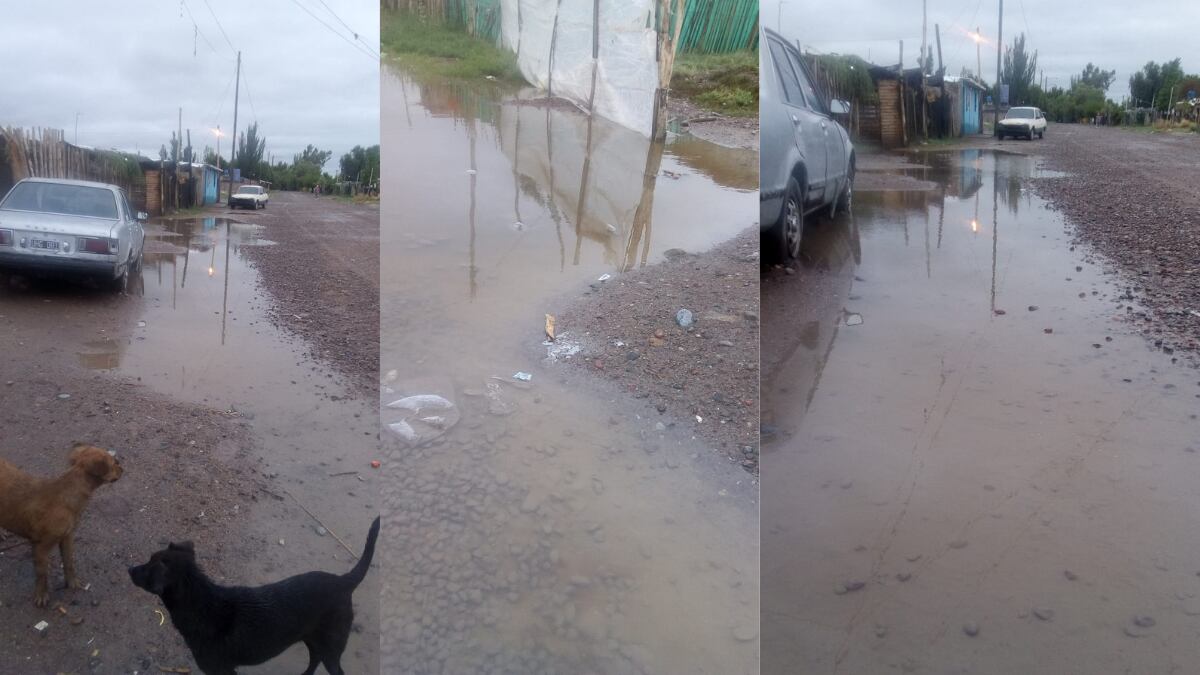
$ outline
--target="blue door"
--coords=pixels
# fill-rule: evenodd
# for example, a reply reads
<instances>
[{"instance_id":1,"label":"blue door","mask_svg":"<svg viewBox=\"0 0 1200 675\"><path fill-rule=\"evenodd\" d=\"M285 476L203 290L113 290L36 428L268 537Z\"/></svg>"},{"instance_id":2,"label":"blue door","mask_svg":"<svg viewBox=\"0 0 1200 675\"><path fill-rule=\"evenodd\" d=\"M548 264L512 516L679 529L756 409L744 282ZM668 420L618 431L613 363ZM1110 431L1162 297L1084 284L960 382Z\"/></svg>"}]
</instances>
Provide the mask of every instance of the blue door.
<instances>
[{"instance_id":1,"label":"blue door","mask_svg":"<svg viewBox=\"0 0 1200 675\"><path fill-rule=\"evenodd\" d=\"M981 133L980 124L980 108L979 91L972 87L968 87L964 84L962 87L962 131L963 135L971 135Z\"/></svg>"}]
</instances>

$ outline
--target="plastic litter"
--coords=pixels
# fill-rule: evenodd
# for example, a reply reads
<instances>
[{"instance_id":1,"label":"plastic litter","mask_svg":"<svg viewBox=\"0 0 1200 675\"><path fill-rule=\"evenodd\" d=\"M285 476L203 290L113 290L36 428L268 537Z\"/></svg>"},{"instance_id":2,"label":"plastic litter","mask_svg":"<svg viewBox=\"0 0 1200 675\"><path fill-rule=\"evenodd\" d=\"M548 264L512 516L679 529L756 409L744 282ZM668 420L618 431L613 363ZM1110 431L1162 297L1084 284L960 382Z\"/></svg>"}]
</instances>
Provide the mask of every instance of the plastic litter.
<instances>
[{"instance_id":1,"label":"plastic litter","mask_svg":"<svg viewBox=\"0 0 1200 675\"><path fill-rule=\"evenodd\" d=\"M39 632L43 632L50 626L46 621L42 620L33 626L35 630Z\"/></svg>"},{"instance_id":2,"label":"plastic litter","mask_svg":"<svg viewBox=\"0 0 1200 675\"><path fill-rule=\"evenodd\" d=\"M381 461L379 460L372 460L370 463L371 467L377 469L381 467Z\"/></svg>"},{"instance_id":3,"label":"plastic litter","mask_svg":"<svg viewBox=\"0 0 1200 675\"><path fill-rule=\"evenodd\" d=\"M676 321L679 326L686 328L694 324L694 318L692 312L687 309L679 309L675 316Z\"/></svg>"},{"instance_id":4,"label":"plastic litter","mask_svg":"<svg viewBox=\"0 0 1200 675\"><path fill-rule=\"evenodd\" d=\"M545 333L548 339L551 341L555 340L555 317L550 314L545 314Z\"/></svg>"},{"instance_id":5,"label":"plastic litter","mask_svg":"<svg viewBox=\"0 0 1200 675\"><path fill-rule=\"evenodd\" d=\"M610 279L611 279L611 275L607 273L601 275L598 279L599 282L604 282Z\"/></svg>"},{"instance_id":6,"label":"plastic litter","mask_svg":"<svg viewBox=\"0 0 1200 675\"><path fill-rule=\"evenodd\" d=\"M395 433L403 439L409 442L415 442L418 438L417 433L407 421L402 420L388 425L389 430Z\"/></svg>"},{"instance_id":7,"label":"plastic litter","mask_svg":"<svg viewBox=\"0 0 1200 675\"><path fill-rule=\"evenodd\" d=\"M520 371L513 375L514 379L526 382L533 380L533 375L526 372Z\"/></svg>"},{"instance_id":8,"label":"plastic litter","mask_svg":"<svg viewBox=\"0 0 1200 675\"><path fill-rule=\"evenodd\" d=\"M453 403L441 396L430 394L416 395L403 398L388 404L387 408L412 410L414 412L427 408L432 408L449 409L454 407Z\"/></svg>"},{"instance_id":9,"label":"plastic litter","mask_svg":"<svg viewBox=\"0 0 1200 675\"><path fill-rule=\"evenodd\" d=\"M855 313L851 313L846 316L845 324L849 326L861 325L863 322L863 317L859 314Z\"/></svg>"}]
</instances>

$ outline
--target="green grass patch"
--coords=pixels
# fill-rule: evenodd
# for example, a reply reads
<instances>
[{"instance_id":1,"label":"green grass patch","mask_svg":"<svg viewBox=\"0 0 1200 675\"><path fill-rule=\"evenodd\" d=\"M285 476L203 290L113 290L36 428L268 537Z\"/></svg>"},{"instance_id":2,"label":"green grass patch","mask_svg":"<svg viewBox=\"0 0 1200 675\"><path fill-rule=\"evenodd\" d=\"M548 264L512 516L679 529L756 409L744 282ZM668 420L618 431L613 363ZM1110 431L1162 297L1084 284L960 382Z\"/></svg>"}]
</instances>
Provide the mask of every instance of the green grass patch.
<instances>
[{"instance_id":1,"label":"green grass patch","mask_svg":"<svg viewBox=\"0 0 1200 675\"><path fill-rule=\"evenodd\" d=\"M698 105L728 115L748 117L758 116L759 70L758 52L747 50L723 54L682 53L677 56L671 82L672 93L689 99Z\"/></svg>"},{"instance_id":2,"label":"green grass patch","mask_svg":"<svg viewBox=\"0 0 1200 675\"><path fill-rule=\"evenodd\" d=\"M462 29L426 19L407 12L383 11L381 18L381 42L384 52L405 68L420 76L456 79L477 79L493 76L497 81L520 83L524 82L517 65L515 55L469 35Z\"/></svg>"}]
</instances>

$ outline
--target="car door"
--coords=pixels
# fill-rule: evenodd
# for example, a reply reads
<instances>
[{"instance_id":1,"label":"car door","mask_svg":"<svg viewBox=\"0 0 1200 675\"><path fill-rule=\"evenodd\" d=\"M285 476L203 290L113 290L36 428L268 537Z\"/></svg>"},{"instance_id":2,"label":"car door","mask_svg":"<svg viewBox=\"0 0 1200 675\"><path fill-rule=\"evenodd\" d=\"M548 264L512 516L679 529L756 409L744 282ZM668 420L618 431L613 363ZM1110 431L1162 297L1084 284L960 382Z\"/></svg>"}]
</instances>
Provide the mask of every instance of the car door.
<instances>
[{"instance_id":1,"label":"car door","mask_svg":"<svg viewBox=\"0 0 1200 675\"><path fill-rule=\"evenodd\" d=\"M121 190L120 194L128 230L130 243L130 260L136 259L141 252L144 244L144 234L141 222L138 220L137 215L131 208L124 190Z\"/></svg>"},{"instance_id":2,"label":"car door","mask_svg":"<svg viewBox=\"0 0 1200 675\"><path fill-rule=\"evenodd\" d=\"M809 202L823 202L825 197L827 151L824 132L821 126L824 118L811 107L806 97L793 60L789 55L790 49L780 41L772 38L769 42L776 71L782 83L784 105L791 123L794 136L804 161L807 180L806 197Z\"/></svg>"},{"instance_id":3,"label":"car door","mask_svg":"<svg viewBox=\"0 0 1200 675\"><path fill-rule=\"evenodd\" d=\"M848 172L848 158L847 149L837 123L833 118L826 98L815 85L815 81L797 51L789 49L788 54L797 75L803 92L810 108L818 118L818 122L826 149L825 202L832 201L843 184Z\"/></svg>"}]
</instances>

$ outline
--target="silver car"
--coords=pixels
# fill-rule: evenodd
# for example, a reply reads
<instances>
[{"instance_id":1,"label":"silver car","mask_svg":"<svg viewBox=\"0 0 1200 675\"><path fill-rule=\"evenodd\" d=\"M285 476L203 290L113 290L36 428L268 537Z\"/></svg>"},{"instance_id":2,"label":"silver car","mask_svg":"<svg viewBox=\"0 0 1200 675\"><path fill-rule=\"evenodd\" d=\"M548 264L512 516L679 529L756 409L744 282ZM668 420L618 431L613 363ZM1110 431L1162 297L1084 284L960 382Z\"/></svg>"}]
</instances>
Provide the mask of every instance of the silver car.
<instances>
[{"instance_id":1,"label":"silver car","mask_svg":"<svg viewBox=\"0 0 1200 675\"><path fill-rule=\"evenodd\" d=\"M64 273L95 277L119 291L125 290L130 274L141 272L144 238L142 222L147 214L133 212L123 190L117 186L101 183L60 179L29 178L18 182L0 202L0 270L40 273Z\"/></svg>"},{"instance_id":2,"label":"silver car","mask_svg":"<svg viewBox=\"0 0 1200 675\"><path fill-rule=\"evenodd\" d=\"M854 148L845 129L833 118L833 114L846 114L850 109L844 101L828 101L817 88L798 50L777 33L764 28L760 51L761 66L760 113L760 223L763 245L785 260L799 257L805 217L823 208L834 214L851 206L855 168Z\"/></svg>"}]
</instances>

